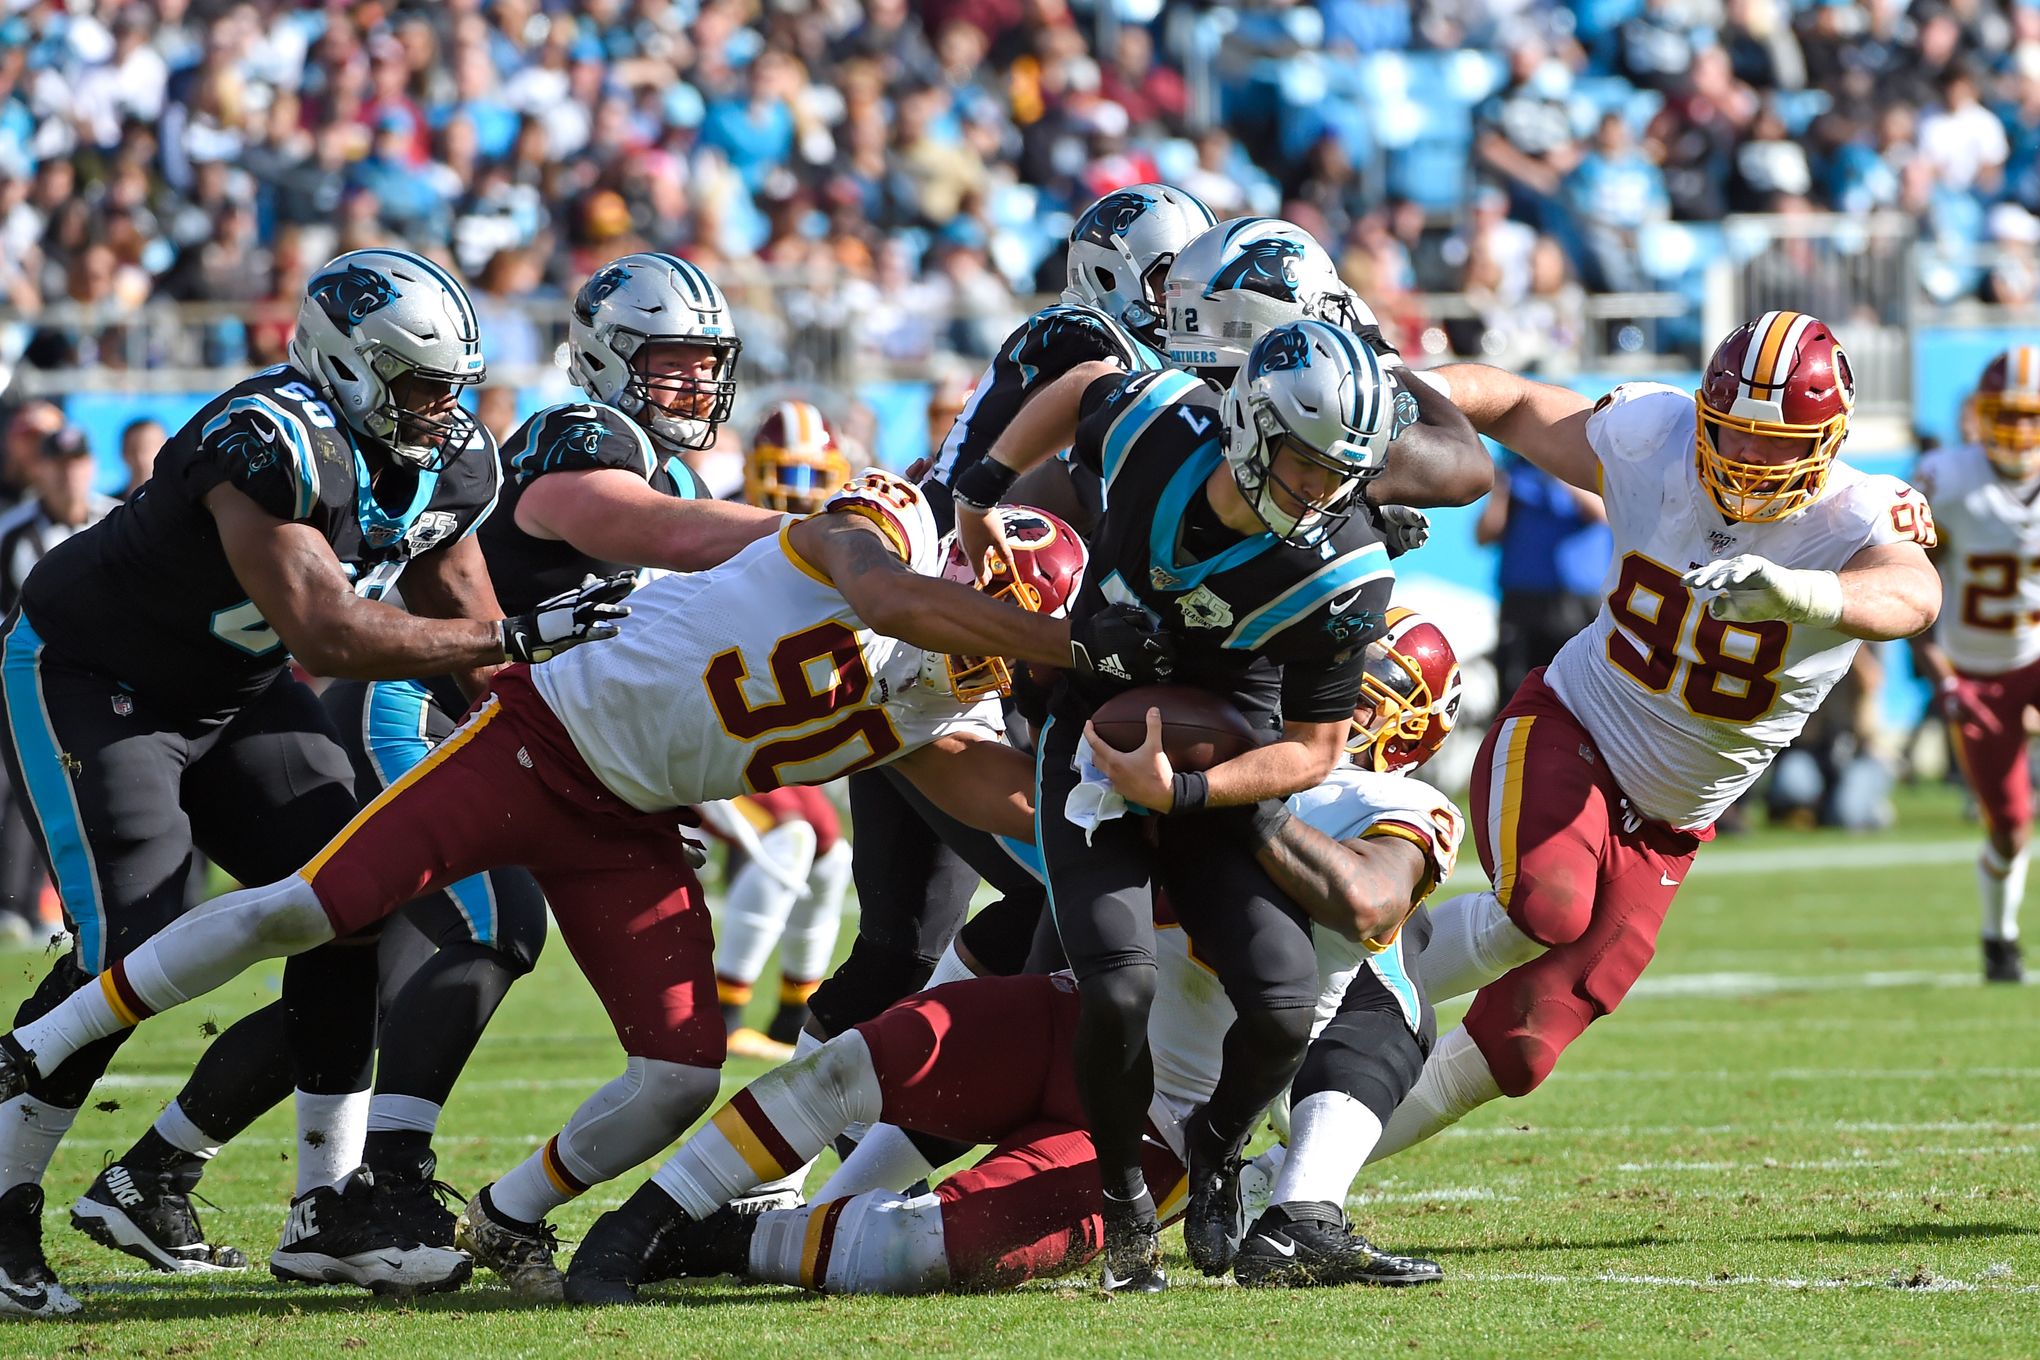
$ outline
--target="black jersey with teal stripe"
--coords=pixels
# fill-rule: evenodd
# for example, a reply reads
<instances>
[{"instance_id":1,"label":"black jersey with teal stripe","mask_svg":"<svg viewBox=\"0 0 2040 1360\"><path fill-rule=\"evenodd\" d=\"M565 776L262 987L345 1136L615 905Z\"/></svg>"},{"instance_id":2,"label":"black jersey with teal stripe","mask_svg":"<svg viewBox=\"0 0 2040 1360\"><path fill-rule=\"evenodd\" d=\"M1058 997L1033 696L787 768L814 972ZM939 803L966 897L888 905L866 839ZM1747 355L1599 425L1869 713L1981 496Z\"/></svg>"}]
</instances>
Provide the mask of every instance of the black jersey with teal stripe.
<instances>
[{"instance_id":1,"label":"black jersey with teal stripe","mask_svg":"<svg viewBox=\"0 0 2040 1360\"><path fill-rule=\"evenodd\" d=\"M204 497L216 487L228 483L280 520L305 524L322 535L362 595L386 594L410 560L473 532L495 506L500 478L493 439L478 427L470 444L441 470L421 472L364 451L345 422L301 372L280 365L252 376L212 400L165 442L150 480L135 497L52 551L29 576L21 607L52 653L97 671L176 712L197 716L230 714L268 684L290 661L281 640L249 598L228 560Z\"/></svg>"},{"instance_id":2,"label":"black jersey with teal stripe","mask_svg":"<svg viewBox=\"0 0 2040 1360\"><path fill-rule=\"evenodd\" d=\"M939 508L938 520L947 530L950 500L947 491L959 474L983 457L1030 396L1080 364L1097 361L1115 362L1128 372L1154 371L1166 366L1162 355L1137 333L1096 308L1059 302L1034 314L1003 341L945 439L929 478L942 489L931 501Z\"/></svg>"},{"instance_id":3,"label":"black jersey with teal stripe","mask_svg":"<svg viewBox=\"0 0 2040 1360\"><path fill-rule=\"evenodd\" d=\"M1243 537L1219 524L1201 489L1224 464L1219 393L1187 371L1172 370L1101 379L1087 391L1070 459L1102 477L1107 508L1091 542L1091 561L1074 612L1080 618L1112 602L1138 602L1158 614L1180 644L1177 680L1228 695L1242 710L1262 721L1330 722L1350 713L1358 693L1361 651L1383 631L1394 576L1384 544L1365 516L1353 516L1324 544L1308 548L1286 545L1266 532ZM1112 691L1098 682L1079 696L1093 705Z\"/></svg>"},{"instance_id":4,"label":"black jersey with teal stripe","mask_svg":"<svg viewBox=\"0 0 2040 1360\"><path fill-rule=\"evenodd\" d=\"M527 487L546 473L616 468L642 476L655 490L684 499L707 499L707 491L679 457L659 454L642 428L627 415L607 405L581 402L556 405L536 413L513 433L502 448L504 483L502 510L490 520L479 537L500 602L508 613L519 613L552 596L578 585L586 574L605 575L634 569L636 565L598 560L561 540L537 538L516 524L516 505Z\"/></svg>"}]
</instances>

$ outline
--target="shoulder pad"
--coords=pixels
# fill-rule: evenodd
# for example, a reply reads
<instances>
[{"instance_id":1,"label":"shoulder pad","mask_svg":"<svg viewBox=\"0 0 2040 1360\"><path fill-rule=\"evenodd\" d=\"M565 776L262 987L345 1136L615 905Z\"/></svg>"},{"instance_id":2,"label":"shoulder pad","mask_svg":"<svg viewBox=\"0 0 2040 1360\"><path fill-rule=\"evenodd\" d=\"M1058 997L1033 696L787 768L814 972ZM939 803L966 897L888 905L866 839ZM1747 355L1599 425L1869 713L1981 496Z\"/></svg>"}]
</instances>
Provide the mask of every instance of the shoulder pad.
<instances>
[{"instance_id":1,"label":"shoulder pad","mask_svg":"<svg viewBox=\"0 0 2040 1360\"><path fill-rule=\"evenodd\" d=\"M1925 496L1902 480L1888 475L1864 475L1856 482L1842 489L1837 499L1842 501L1846 513L1863 525L1866 535L1865 546L1880 546L1909 542L1932 549L1938 541L1932 510Z\"/></svg>"},{"instance_id":2,"label":"shoulder pad","mask_svg":"<svg viewBox=\"0 0 2040 1360\"><path fill-rule=\"evenodd\" d=\"M615 408L597 403L564 403L538 412L513 434L507 447L510 476L521 486L546 473L616 467L633 471L649 480L657 466L650 439L636 423Z\"/></svg>"},{"instance_id":3,"label":"shoulder pad","mask_svg":"<svg viewBox=\"0 0 2040 1360\"><path fill-rule=\"evenodd\" d=\"M1587 439L1602 461L1644 462L1657 456L1695 424L1696 410L1692 394L1660 383L1624 383L1601 398L1595 405L1586 425Z\"/></svg>"},{"instance_id":4,"label":"shoulder pad","mask_svg":"<svg viewBox=\"0 0 2040 1360\"><path fill-rule=\"evenodd\" d=\"M917 486L894 473L872 468L851 479L825 502L820 514L853 514L869 519L879 527L902 561L918 574L934 575L939 565L938 545L940 536L926 498Z\"/></svg>"},{"instance_id":5,"label":"shoulder pad","mask_svg":"<svg viewBox=\"0 0 2040 1360\"><path fill-rule=\"evenodd\" d=\"M286 390L265 391L258 388L237 394L201 429L197 443L202 454L213 461L233 483L277 517L297 521L310 515L319 501L318 431L333 439L330 410L308 388L302 397Z\"/></svg>"}]
</instances>

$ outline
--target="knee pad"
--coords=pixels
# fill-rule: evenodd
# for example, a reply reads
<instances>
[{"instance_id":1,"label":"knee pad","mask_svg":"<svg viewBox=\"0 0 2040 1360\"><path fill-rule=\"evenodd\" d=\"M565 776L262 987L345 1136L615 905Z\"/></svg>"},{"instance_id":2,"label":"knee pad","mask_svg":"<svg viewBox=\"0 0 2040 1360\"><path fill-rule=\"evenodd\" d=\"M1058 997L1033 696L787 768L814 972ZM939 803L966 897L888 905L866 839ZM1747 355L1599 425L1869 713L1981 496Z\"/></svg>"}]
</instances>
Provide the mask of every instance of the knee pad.
<instances>
[{"instance_id":1,"label":"knee pad","mask_svg":"<svg viewBox=\"0 0 2040 1360\"><path fill-rule=\"evenodd\" d=\"M835 1229L816 1283L831 1293L914 1295L942 1290L950 1281L940 1201L931 1193L904 1199L890 1191L872 1191L844 1201L835 1215ZM828 1213L834 1205L822 1205L809 1212Z\"/></svg>"},{"instance_id":2,"label":"knee pad","mask_svg":"<svg viewBox=\"0 0 2040 1360\"><path fill-rule=\"evenodd\" d=\"M1502 1093L1513 1098L1529 1094L1549 1076L1566 1046L1584 1030L1592 1017L1568 999L1545 999L1532 1004L1517 1017L1500 1014L1502 1007L1483 1007L1478 999L1465 1018L1464 1028L1486 1058L1490 1072Z\"/></svg>"},{"instance_id":3,"label":"knee pad","mask_svg":"<svg viewBox=\"0 0 2040 1360\"><path fill-rule=\"evenodd\" d=\"M1597 865L1581 864L1568 859L1550 866L1520 868L1510 892L1506 913L1523 935L1548 949L1576 941L1588 929L1598 885Z\"/></svg>"},{"instance_id":4,"label":"knee pad","mask_svg":"<svg viewBox=\"0 0 2040 1360\"><path fill-rule=\"evenodd\" d=\"M590 1185L613 1178L662 1150L709 1107L719 1088L720 1074L716 1070L633 1056L628 1058L624 1073L599 1090L574 1113L554 1144L563 1164L578 1180Z\"/></svg>"},{"instance_id":5,"label":"knee pad","mask_svg":"<svg viewBox=\"0 0 2040 1360\"><path fill-rule=\"evenodd\" d=\"M1417 1039L1400 1015L1381 1009L1338 1014L1311 1043L1290 1090L1293 1104L1325 1090L1349 1095L1385 1123L1414 1085L1426 1060Z\"/></svg>"},{"instance_id":6,"label":"knee pad","mask_svg":"<svg viewBox=\"0 0 2040 1360\"><path fill-rule=\"evenodd\" d=\"M809 1001L811 1013L828 1035L837 1035L878 1015L892 1004L924 988L937 960L934 954L890 949L873 944L868 937L860 935L853 943L849 956L820 986Z\"/></svg>"},{"instance_id":7,"label":"knee pad","mask_svg":"<svg viewBox=\"0 0 2040 1360\"><path fill-rule=\"evenodd\" d=\"M1114 1032L1127 1047L1137 1049L1145 1040L1147 1024L1157 990L1158 970L1153 964L1135 964L1107 970L1081 981L1079 985L1081 1024L1087 1029L1102 1025Z\"/></svg>"}]
</instances>

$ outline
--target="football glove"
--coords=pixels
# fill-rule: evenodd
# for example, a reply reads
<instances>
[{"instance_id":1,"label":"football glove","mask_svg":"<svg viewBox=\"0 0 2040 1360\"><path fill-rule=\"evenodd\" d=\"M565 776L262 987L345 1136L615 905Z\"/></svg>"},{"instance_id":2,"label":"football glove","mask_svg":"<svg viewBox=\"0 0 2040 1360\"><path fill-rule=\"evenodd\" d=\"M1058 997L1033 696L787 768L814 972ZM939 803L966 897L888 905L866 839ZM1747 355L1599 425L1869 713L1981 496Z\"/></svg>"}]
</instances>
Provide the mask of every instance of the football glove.
<instances>
[{"instance_id":1,"label":"football glove","mask_svg":"<svg viewBox=\"0 0 2040 1360\"><path fill-rule=\"evenodd\" d=\"M581 644L615 637L619 631L617 621L630 614L629 607L620 603L635 586L635 573L623 572L604 578L587 575L580 586L546 599L527 612L499 621L505 657L511 662L540 663Z\"/></svg>"},{"instance_id":2,"label":"football glove","mask_svg":"<svg viewBox=\"0 0 2040 1360\"><path fill-rule=\"evenodd\" d=\"M1166 683L1173 673L1176 646L1155 615L1137 604L1110 603L1093 615L1071 621L1071 647L1073 664L1081 674L1101 676L1130 685Z\"/></svg>"},{"instance_id":3,"label":"football glove","mask_svg":"<svg viewBox=\"0 0 2040 1360\"><path fill-rule=\"evenodd\" d=\"M1424 512L1413 507L1399 505L1375 506L1370 502L1368 506L1369 515L1392 558L1422 547L1430 536L1430 521Z\"/></svg>"},{"instance_id":4,"label":"football glove","mask_svg":"<svg viewBox=\"0 0 2040 1360\"><path fill-rule=\"evenodd\" d=\"M1744 554L1687 571L1680 579L1696 592L1716 592L1707 598L1708 611L1718 619L1739 622L1774 620L1832 628L1840 621L1844 605L1843 593L1836 572L1786 568L1754 554Z\"/></svg>"}]
</instances>

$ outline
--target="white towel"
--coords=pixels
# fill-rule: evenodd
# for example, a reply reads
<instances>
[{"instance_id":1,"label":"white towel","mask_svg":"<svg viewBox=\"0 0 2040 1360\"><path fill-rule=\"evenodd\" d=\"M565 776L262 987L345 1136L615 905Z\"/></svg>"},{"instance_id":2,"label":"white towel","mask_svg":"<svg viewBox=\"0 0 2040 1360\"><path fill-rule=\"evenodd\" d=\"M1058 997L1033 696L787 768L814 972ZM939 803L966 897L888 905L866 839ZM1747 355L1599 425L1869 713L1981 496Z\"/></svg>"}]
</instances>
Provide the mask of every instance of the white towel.
<instances>
[{"instance_id":1,"label":"white towel","mask_svg":"<svg viewBox=\"0 0 2040 1360\"><path fill-rule=\"evenodd\" d=\"M1088 741L1078 740L1074 767L1080 778L1080 784L1070 792L1065 801L1064 817L1085 832L1087 846L1100 824L1126 815L1127 805L1125 798L1113 788L1108 777L1095 765Z\"/></svg>"}]
</instances>

